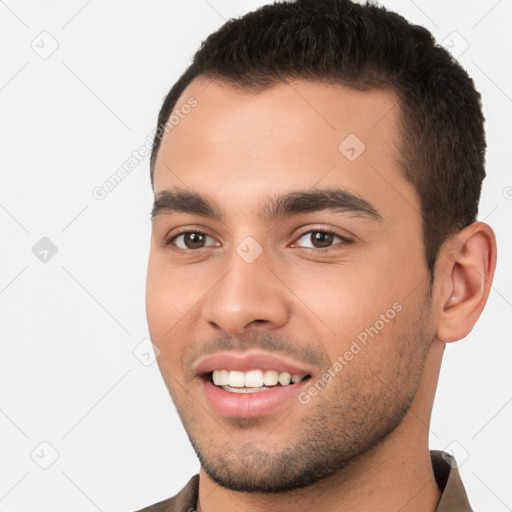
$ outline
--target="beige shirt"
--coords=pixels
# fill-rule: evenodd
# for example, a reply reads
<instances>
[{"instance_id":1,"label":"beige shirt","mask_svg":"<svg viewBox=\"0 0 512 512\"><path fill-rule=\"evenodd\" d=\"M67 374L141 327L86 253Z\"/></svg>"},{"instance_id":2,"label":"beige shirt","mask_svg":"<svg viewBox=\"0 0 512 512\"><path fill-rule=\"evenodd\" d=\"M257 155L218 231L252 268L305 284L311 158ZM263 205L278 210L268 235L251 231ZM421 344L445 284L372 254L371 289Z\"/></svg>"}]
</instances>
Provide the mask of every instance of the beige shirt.
<instances>
[{"instance_id":1,"label":"beige shirt","mask_svg":"<svg viewBox=\"0 0 512 512\"><path fill-rule=\"evenodd\" d=\"M434 512L473 512L470 505L454 458L450 455L441 451L434 450L430 452L434 474L439 488L442 494L441 498ZM140 512L196 512L199 482L199 474L192 477L181 491L173 497L138 511Z\"/></svg>"}]
</instances>

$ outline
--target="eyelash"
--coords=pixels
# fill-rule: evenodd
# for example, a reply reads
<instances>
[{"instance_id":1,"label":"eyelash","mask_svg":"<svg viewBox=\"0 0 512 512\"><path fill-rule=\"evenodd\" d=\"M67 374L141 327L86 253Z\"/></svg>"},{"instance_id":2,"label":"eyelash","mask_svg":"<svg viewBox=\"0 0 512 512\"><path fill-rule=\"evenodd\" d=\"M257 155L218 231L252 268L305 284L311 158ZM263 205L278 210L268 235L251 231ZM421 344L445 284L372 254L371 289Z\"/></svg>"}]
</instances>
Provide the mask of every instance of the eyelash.
<instances>
[{"instance_id":1,"label":"eyelash","mask_svg":"<svg viewBox=\"0 0 512 512\"><path fill-rule=\"evenodd\" d=\"M317 232L321 233L330 234L340 239L345 246L353 243L353 241L341 235L335 231L328 229L311 229L299 235L295 240L297 241L304 237L305 235ZM197 230L193 231L189 230L180 232L165 240L164 242L164 246L171 246L174 240L180 236L192 233L207 236L211 236L204 232ZM334 245L325 248L301 247L315 253L325 253L334 247ZM185 249L178 247L174 247L173 250L184 253L196 252L202 249L206 249L209 247L201 247L197 249Z\"/></svg>"}]
</instances>

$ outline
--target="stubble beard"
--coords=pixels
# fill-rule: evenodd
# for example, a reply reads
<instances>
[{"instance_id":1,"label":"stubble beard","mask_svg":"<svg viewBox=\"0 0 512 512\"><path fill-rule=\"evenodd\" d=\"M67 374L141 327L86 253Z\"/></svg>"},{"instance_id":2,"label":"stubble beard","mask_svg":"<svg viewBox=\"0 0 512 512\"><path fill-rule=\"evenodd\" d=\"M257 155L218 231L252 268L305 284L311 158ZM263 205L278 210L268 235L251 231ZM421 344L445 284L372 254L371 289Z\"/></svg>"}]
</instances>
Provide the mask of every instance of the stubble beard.
<instances>
[{"instance_id":1,"label":"stubble beard","mask_svg":"<svg viewBox=\"0 0 512 512\"><path fill-rule=\"evenodd\" d=\"M389 359L386 371L381 371L382 360L373 369L368 359L359 359L359 354L306 405L296 405L308 411L290 426L288 417L278 426L266 427L267 437L258 424L262 424L258 418L232 419L231 427L236 427L236 438L229 439L223 446L215 445L215 439L209 438L208 421L201 413L189 414L191 409L173 399L191 443L206 474L217 484L233 491L246 492L278 493L309 486L344 469L359 457L376 448L401 422L409 409L417 391L432 337L421 312L420 316L392 336L393 357ZM284 446L277 446L271 437L274 430L282 432L283 428L292 429ZM362 350L371 351L371 343ZM375 339L372 344L382 340Z\"/></svg>"}]
</instances>

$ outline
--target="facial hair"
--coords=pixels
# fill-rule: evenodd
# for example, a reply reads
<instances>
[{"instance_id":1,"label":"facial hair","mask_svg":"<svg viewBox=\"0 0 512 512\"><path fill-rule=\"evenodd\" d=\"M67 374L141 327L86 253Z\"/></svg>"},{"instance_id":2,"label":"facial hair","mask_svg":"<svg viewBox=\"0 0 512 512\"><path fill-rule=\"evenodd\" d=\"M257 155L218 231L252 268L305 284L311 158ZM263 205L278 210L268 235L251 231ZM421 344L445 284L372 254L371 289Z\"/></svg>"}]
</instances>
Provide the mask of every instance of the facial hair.
<instances>
[{"instance_id":1,"label":"facial hair","mask_svg":"<svg viewBox=\"0 0 512 512\"><path fill-rule=\"evenodd\" d=\"M170 386L170 392L191 443L205 472L217 484L234 491L249 492L277 493L308 486L340 471L357 458L378 446L400 423L408 411L417 391L432 337L427 316L427 303L413 318L403 319L399 322L391 322L373 339L315 395L307 405L293 405L307 408L307 414L301 414L299 420L290 425L289 441L283 446L275 446L270 437L275 428L286 428L286 417L282 425L270 427L267 436L261 434L261 427L266 421L261 418L229 418L231 425L243 441L230 439L220 448L208 442L209 431L198 405L191 397L180 398ZM280 350L319 366L321 375L332 365L326 353L319 349L313 350L310 344L293 343L261 331L252 333L243 341L225 336L205 346L200 354L222 350L241 350L249 348L260 348L266 350ZM386 361L372 356L372 346L379 343L387 343ZM192 351L189 360L198 355ZM189 361L185 366L192 367Z\"/></svg>"}]
</instances>

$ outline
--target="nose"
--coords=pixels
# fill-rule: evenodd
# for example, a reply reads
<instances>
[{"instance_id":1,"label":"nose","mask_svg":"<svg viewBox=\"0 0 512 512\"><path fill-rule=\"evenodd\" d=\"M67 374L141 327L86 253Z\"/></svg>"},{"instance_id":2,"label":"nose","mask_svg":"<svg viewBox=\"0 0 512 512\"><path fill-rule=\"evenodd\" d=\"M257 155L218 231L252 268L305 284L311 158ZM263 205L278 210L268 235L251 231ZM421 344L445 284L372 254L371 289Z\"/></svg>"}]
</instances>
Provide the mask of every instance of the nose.
<instances>
[{"instance_id":1,"label":"nose","mask_svg":"<svg viewBox=\"0 0 512 512\"><path fill-rule=\"evenodd\" d=\"M242 335L250 329L273 330L286 324L290 309L286 295L286 289L280 281L268 267L268 261L263 255L251 263L246 262L235 252L227 265L224 275L207 296L203 308L202 314L205 321L215 329L224 331L233 336Z\"/></svg>"}]
</instances>

